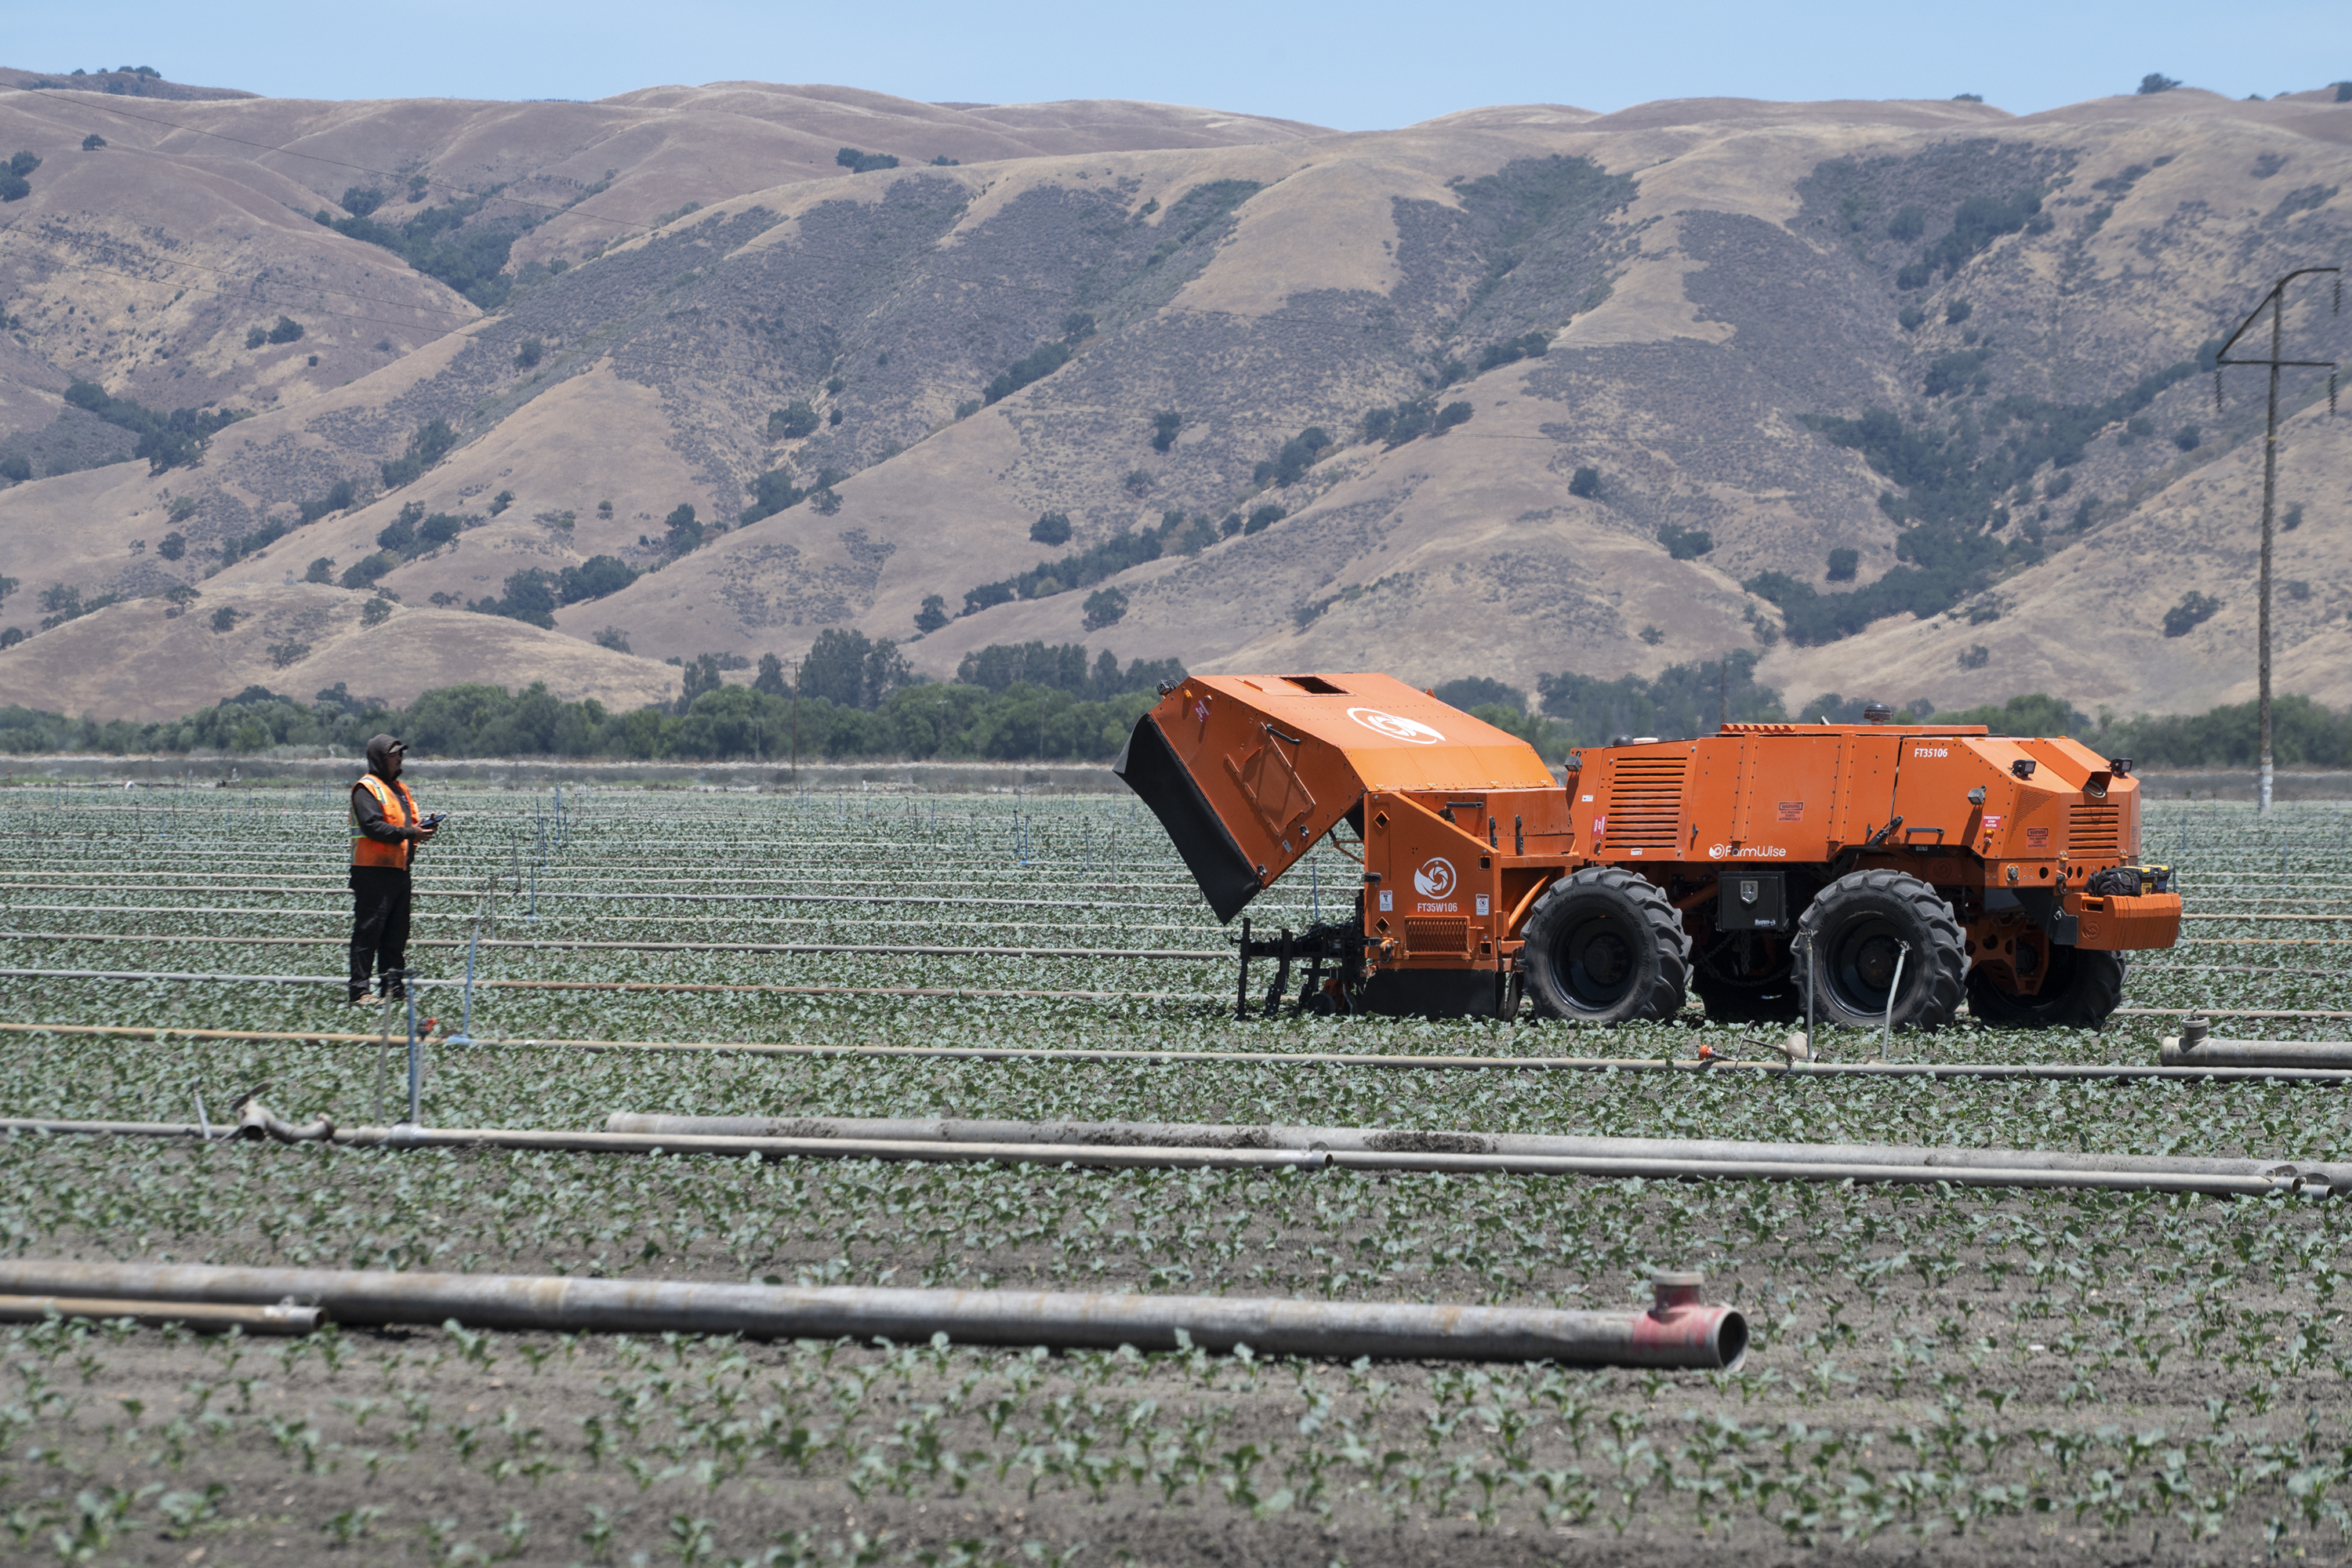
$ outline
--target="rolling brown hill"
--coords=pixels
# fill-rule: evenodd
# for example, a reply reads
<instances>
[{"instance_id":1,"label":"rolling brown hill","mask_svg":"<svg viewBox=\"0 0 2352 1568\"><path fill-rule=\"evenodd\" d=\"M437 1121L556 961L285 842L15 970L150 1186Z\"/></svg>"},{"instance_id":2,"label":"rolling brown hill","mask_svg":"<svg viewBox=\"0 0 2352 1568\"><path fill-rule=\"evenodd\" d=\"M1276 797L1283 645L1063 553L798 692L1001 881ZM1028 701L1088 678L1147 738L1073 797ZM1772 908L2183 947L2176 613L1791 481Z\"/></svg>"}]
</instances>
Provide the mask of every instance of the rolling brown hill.
<instances>
[{"instance_id":1,"label":"rolling brown hill","mask_svg":"<svg viewBox=\"0 0 2352 1568\"><path fill-rule=\"evenodd\" d=\"M0 491L0 622L32 631L72 595L133 599L0 651L0 701L155 718L257 682L306 697L311 682L391 697L461 679L545 680L566 695L674 692L667 656L796 654L829 626L898 638L935 676L987 643L1069 639L1202 668L1383 668L1412 679L1638 672L1749 647L1793 700L1827 689L1958 705L2037 688L2120 710L2199 708L2251 692L2260 380L2234 370L2222 412L2195 359L2281 272L2342 254L2352 109L2324 91L2244 103L2187 89L2017 118L1981 103L1670 101L1601 116L1561 105L1489 108L1377 134L1150 104L923 105L837 89L720 82L581 104L140 102L92 92L0 90L0 144L43 159L0 237L0 457L25 454L38 477ZM2339 705L2352 700L2345 434L2310 378L2290 383L2282 464L2281 684ZM357 632L286 633L302 616L354 618L366 593L300 582L315 561L340 580L406 509L466 521L439 549L411 550L380 581L404 604L396 670ZM149 407L247 410L189 468L123 460L134 437L61 397L77 379ZM921 608L1014 575L1151 532L1160 553L1094 584L990 605L914 638ZM559 609L554 631L450 609L601 555L645 572L627 588ZM1791 593L1837 594L1958 563L1943 584L1854 635L1800 647ZM431 225L507 243L490 272L369 244L366 225ZM2302 357L2335 357L2345 332L2321 282L2289 314ZM1468 422L1404 441L1371 437L1368 413L1463 405ZM414 479L383 471L436 420L457 444ZM1332 443L1270 482L1258 470L1310 426ZM222 547L293 519L325 514L223 567ZM708 527L698 549L675 550L665 523L682 502ZM2219 606L2179 637L2164 621L2192 590ZM1103 586L1125 597L1116 623L1088 629L1087 601ZM760 517L760 477L814 496ZM1025 361L1047 373L984 404L992 382ZM1043 512L1071 519L1067 546L1030 542ZM1223 523L1272 504L1286 516L1230 538ZM180 617L155 597L178 584L201 595ZM300 340L245 346L284 314ZM1855 552L1853 583L1827 579L1832 550ZM839 148L899 158L853 173Z\"/></svg>"}]
</instances>

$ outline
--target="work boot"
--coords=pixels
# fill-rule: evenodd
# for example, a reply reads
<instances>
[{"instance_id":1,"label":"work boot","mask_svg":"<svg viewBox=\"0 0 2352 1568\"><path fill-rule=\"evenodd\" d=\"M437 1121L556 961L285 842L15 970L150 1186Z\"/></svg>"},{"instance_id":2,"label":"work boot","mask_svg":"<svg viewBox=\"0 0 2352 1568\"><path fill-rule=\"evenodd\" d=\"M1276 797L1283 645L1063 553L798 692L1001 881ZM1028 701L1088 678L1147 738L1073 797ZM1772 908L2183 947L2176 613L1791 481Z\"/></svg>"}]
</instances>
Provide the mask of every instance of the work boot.
<instances>
[{"instance_id":1,"label":"work boot","mask_svg":"<svg viewBox=\"0 0 2352 1568\"><path fill-rule=\"evenodd\" d=\"M379 994L383 999L394 1000L405 998L404 972L394 971L383 975L383 987Z\"/></svg>"},{"instance_id":2,"label":"work boot","mask_svg":"<svg viewBox=\"0 0 2352 1568\"><path fill-rule=\"evenodd\" d=\"M365 984L349 987L347 999L350 1005L356 1006L365 1006L370 1000L370 993Z\"/></svg>"}]
</instances>

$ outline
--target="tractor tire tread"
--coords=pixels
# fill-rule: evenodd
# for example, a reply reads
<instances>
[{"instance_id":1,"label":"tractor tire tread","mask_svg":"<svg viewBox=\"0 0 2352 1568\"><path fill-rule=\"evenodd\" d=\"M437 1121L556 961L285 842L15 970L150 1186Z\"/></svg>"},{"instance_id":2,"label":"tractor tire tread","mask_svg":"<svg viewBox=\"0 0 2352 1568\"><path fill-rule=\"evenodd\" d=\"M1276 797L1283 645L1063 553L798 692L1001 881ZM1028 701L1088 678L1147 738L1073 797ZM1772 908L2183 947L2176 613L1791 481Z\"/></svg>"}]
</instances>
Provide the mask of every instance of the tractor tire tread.
<instances>
[{"instance_id":1,"label":"tractor tire tread","mask_svg":"<svg viewBox=\"0 0 2352 1568\"><path fill-rule=\"evenodd\" d=\"M1615 867L1589 867L1555 882L1538 899L1525 925L1525 950L1530 956L1526 991L1538 1014L1544 1016L1591 1023L1664 1022L1678 1015L1686 998L1691 971L1691 939L1678 913L1655 884ZM1547 966L1539 974L1538 964L1548 965L1551 929L1582 891L1603 888L1630 900L1651 938L1651 948L1657 957L1656 971L1637 999L1631 997L1600 1016L1563 1005L1556 995Z\"/></svg>"},{"instance_id":2,"label":"tractor tire tread","mask_svg":"<svg viewBox=\"0 0 2352 1568\"><path fill-rule=\"evenodd\" d=\"M1978 1022L1993 1027L2104 1029L2123 999L2128 961L2124 953L2076 949L2073 974L2058 993L2021 998L2001 991L1979 973L1969 974L1967 994L1971 1015Z\"/></svg>"},{"instance_id":3,"label":"tractor tire tread","mask_svg":"<svg viewBox=\"0 0 2352 1568\"><path fill-rule=\"evenodd\" d=\"M1962 931L1951 905L1927 882L1903 872L1879 869L1848 874L1824 888L1799 920L1800 942L1793 971L1800 1000L1815 983L1811 956L1813 944L1811 936L1837 916L1839 906L1863 891L1884 896L1906 906L1928 938L1927 951L1911 956L1927 978L1926 998L1915 1016L1896 1019L1902 1025L1932 1033L1952 1023L1966 992L1968 963ZM1869 1020L1823 1020L1862 1023Z\"/></svg>"}]
</instances>

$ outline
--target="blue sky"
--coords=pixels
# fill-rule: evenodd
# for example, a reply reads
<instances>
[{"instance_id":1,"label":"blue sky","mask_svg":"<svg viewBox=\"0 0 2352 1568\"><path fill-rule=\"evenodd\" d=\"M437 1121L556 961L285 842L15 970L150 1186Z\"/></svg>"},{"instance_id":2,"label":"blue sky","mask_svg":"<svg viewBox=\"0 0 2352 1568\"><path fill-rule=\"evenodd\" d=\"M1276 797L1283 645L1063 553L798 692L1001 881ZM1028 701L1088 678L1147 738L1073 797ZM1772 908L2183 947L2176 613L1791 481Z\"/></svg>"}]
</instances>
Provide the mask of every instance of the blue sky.
<instances>
[{"instance_id":1,"label":"blue sky","mask_svg":"<svg viewBox=\"0 0 2352 1568\"><path fill-rule=\"evenodd\" d=\"M649 85L737 79L845 84L925 100L1022 101L1088 97L1153 99L1298 119L1350 130L1382 129L1485 104L1550 100L1607 110L1664 97L1946 98L1968 90L2019 113L2129 89L2149 70L2234 96L2302 89L2352 76L2352 34L2339 7L2273 0L2237 4L2032 4L2008 0L1961 7L1840 4L1796 7L1710 0L1660 6L1498 2L1477 7L1374 0L1311 9L1203 0L1116 5L1019 0L1015 4L756 5L739 0L672 0L652 6L601 0L291 4L287 0L19 5L0 33L0 63L43 71L151 64L173 79L297 97L593 98Z\"/></svg>"}]
</instances>

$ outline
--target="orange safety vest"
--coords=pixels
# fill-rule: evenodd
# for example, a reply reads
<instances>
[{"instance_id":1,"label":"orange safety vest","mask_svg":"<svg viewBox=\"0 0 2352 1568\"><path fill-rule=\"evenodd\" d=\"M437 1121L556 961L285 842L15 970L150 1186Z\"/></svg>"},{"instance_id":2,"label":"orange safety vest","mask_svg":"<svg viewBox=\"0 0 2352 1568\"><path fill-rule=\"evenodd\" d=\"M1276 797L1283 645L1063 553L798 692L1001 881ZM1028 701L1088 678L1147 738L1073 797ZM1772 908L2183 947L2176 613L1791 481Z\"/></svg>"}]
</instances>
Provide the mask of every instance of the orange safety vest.
<instances>
[{"instance_id":1,"label":"orange safety vest","mask_svg":"<svg viewBox=\"0 0 2352 1568\"><path fill-rule=\"evenodd\" d=\"M402 869L408 868L412 843L406 839L389 844L369 837L362 831L354 805L351 816L352 860L352 866ZM394 826L415 827L421 817L405 784L394 780L388 784L372 773L362 776L354 788L366 788L375 798L387 823Z\"/></svg>"}]
</instances>

